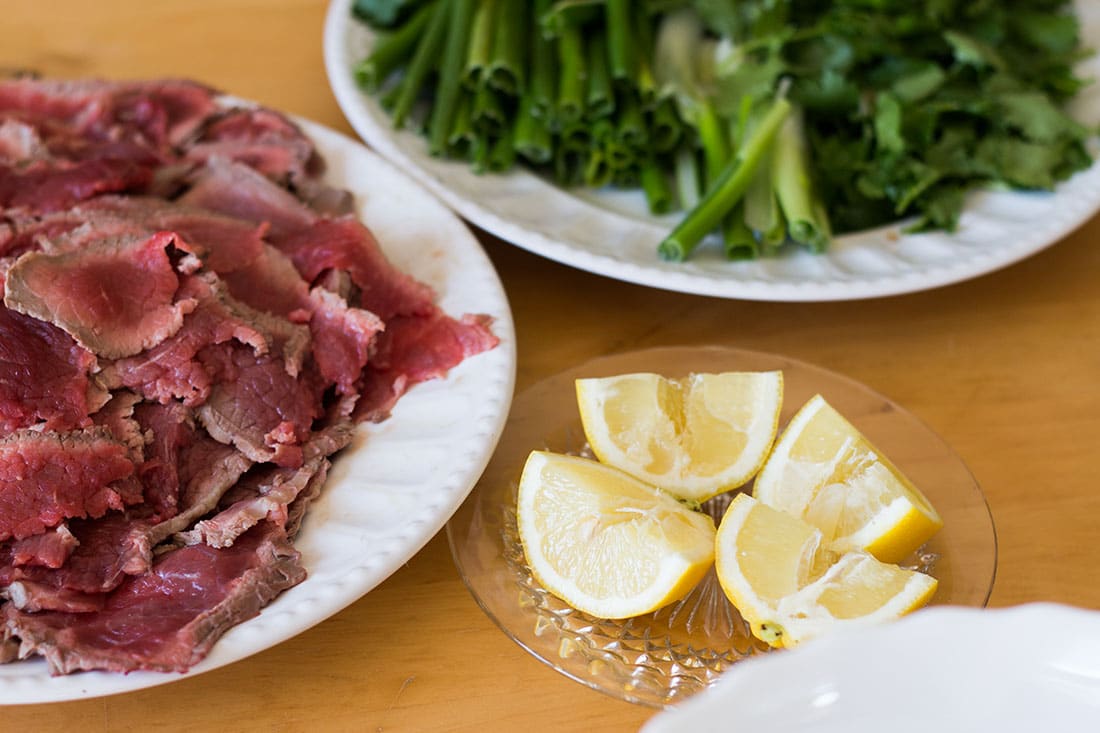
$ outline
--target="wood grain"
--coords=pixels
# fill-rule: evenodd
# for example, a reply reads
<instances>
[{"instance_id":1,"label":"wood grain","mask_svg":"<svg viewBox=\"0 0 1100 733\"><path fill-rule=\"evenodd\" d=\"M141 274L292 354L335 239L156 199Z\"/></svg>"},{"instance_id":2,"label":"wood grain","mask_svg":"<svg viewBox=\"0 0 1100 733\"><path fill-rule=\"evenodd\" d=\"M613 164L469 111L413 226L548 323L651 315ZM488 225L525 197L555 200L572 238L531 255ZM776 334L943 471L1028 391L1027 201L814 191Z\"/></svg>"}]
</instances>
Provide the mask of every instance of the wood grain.
<instances>
[{"instance_id":1,"label":"wood grain","mask_svg":"<svg viewBox=\"0 0 1100 733\"><path fill-rule=\"evenodd\" d=\"M1096 466L1100 445L1100 221L1094 219L1060 243L1021 263L973 281L912 295L846 303L780 304L715 299L643 288L564 267L478 233L506 286L516 321L519 360L517 389L595 356L652 346L720 344L786 354L851 376L906 406L946 439L966 461L986 493L997 526L1000 556L991 606L1043 600L1100 608L1100 549L1096 529L1100 506ZM348 609L287 643L220 670L149 690L82 702L5 708L3 730L194 730L275 731L636 730L652 711L612 699L558 675L515 645L479 610L455 570L442 534L382 585ZM5 42L0 45L0 70L20 68L60 77L190 77L351 133L328 88L320 54L324 5L316 0L104 0L100 2L8 0L4 5Z\"/></svg>"}]
</instances>

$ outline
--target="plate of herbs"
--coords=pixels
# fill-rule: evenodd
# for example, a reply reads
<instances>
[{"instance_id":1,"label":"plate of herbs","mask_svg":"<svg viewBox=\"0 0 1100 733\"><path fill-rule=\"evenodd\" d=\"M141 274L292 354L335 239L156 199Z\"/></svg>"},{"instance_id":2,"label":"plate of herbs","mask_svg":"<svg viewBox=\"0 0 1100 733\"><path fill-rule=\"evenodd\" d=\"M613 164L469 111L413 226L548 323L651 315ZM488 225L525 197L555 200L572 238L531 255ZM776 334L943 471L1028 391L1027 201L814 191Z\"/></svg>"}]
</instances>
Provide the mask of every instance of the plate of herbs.
<instances>
[{"instance_id":1,"label":"plate of herbs","mask_svg":"<svg viewBox=\"0 0 1100 733\"><path fill-rule=\"evenodd\" d=\"M1100 41L1100 10L1083 2L1028 0L1013 4L944 0L922 7L898 0L820 3L768 0L727 3L714 0L566 0L511 3L504 0L333 0L324 31L326 66L337 100L358 134L474 224L534 253L595 273L658 288L733 298L785 301L843 300L911 292L954 283L1005 267L1058 241L1093 215L1100 204L1100 167L1094 163L1095 133L1100 118L1099 59L1088 50Z\"/></svg>"}]
</instances>

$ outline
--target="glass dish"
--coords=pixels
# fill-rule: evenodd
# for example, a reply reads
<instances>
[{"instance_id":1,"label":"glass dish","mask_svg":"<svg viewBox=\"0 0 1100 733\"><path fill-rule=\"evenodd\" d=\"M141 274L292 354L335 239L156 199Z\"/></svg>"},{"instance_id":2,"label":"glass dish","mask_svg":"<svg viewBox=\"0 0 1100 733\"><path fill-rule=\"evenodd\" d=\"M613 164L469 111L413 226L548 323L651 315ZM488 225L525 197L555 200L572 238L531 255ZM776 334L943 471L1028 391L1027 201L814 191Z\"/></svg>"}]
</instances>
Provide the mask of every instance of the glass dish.
<instances>
[{"instance_id":1,"label":"glass dish","mask_svg":"<svg viewBox=\"0 0 1100 733\"><path fill-rule=\"evenodd\" d=\"M644 350L600 358L537 383L515 398L504 433L485 473L446 528L457 567L480 607L520 646L562 674L613 697L657 708L675 704L711 685L727 668L748 657L771 652L749 634L747 626L723 594L712 571L685 599L645 616L619 621L599 619L574 610L541 587L531 576L517 535L515 511L516 484L528 454L533 449L582 454L587 451L574 395L574 379L646 371L674 377L696 372L783 370L785 396L779 428L815 393L821 393L923 490L944 518L945 528L903 564L931 573L940 582L933 605L985 606L994 580L997 550L993 521L981 489L960 457L939 437L912 414L862 384L828 370L782 356L720 347L676 347ZM719 519L731 497L722 495L706 503L703 508Z\"/></svg>"}]
</instances>

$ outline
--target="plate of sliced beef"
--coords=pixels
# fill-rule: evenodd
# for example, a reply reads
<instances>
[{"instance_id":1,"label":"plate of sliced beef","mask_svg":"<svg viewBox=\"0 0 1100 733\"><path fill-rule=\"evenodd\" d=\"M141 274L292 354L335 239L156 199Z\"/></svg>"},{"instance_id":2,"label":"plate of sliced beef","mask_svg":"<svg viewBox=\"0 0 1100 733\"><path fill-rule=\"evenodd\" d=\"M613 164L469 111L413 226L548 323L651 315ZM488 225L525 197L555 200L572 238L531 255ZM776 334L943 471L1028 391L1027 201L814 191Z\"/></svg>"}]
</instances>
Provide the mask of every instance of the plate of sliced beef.
<instances>
[{"instance_id":1,"label":"plate of sliced beef","mask_svg":"<svg viewBox=\"0 0 1100 733\"><path fill-rule=\"evenodd\" d=\"M505 293L488 258L460 220L401 172L341 133L181 80L120 82L16 79L0 84L0 570L0 704L56 701L119 693L177 680L240 660L314 626L364 595L409 559L444 525L477 480L498 440L510 402L516 367L513 328Z\"/></svg>"}]
</instances>

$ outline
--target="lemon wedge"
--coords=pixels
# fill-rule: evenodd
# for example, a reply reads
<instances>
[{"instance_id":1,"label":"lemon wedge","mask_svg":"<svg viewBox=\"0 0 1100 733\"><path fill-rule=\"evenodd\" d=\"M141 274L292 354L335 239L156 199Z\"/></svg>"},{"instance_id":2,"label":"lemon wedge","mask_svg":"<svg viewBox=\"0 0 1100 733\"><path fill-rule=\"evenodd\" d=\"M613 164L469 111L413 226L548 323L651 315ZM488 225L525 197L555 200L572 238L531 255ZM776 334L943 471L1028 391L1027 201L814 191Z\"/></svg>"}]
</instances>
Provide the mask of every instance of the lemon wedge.
<instances>
[{"instance_id":1,"label":"lemon wedge","mask_svg":"<svg viewBox=\"0 0 1100 733\"><path fill-rule=\"evenodd\" d=\"M543 587L573 607L600 618L617 619L649 613L685 596L713 564L715 528L713 518L692 510L664 492L611 467L583 458L534 450L527 458L518 488L517 517L519 535L531 573Z\"/></svg>"},{"instance_id":2,"label":"lemon wedge","mask_svg":"<svg viewBox=\"0 0 1100 733\"><path fill-rule=\"evenodd\" d=\"M801 518L821 531L824 543L833 551L865 550L883 562L894 563L902 561L922 545L943 526L943 521L926 497L879 451L852 425L818 394L808 401L790 421L755 480L752 494L764 504Z\"/></svg>"},{"instance_id":3,"label":"lemon wedge","mask_svg":"<svg viewBox=\"0 0 1100 733\"><path fill-rule=\"evenodd\" d=\"M881 562L865 552L853 551L838 556L825 548L821 531L793 516L767 506L742 493L731 503L716 533L716 573L725 594L749 624L753 634L773 646L789 648L836 628L893 620L928 603L935 591L938 581L924 574Z\"/></svg>"},{"instance_id":4,"label":"lemon wedge","mask_svg":"<svg viewBox=\"0 0 1100 733\"><path fill-rule=\"evenodd\" d=\"M680 380L655 374L639 373L602 378L578 379L575 385L583 430L593 452L601 462L615 467L679 497L701 501L747 483L761 467L775 439L783 391L781 371L694 374Z\"/></svg>"}]
</instances>

